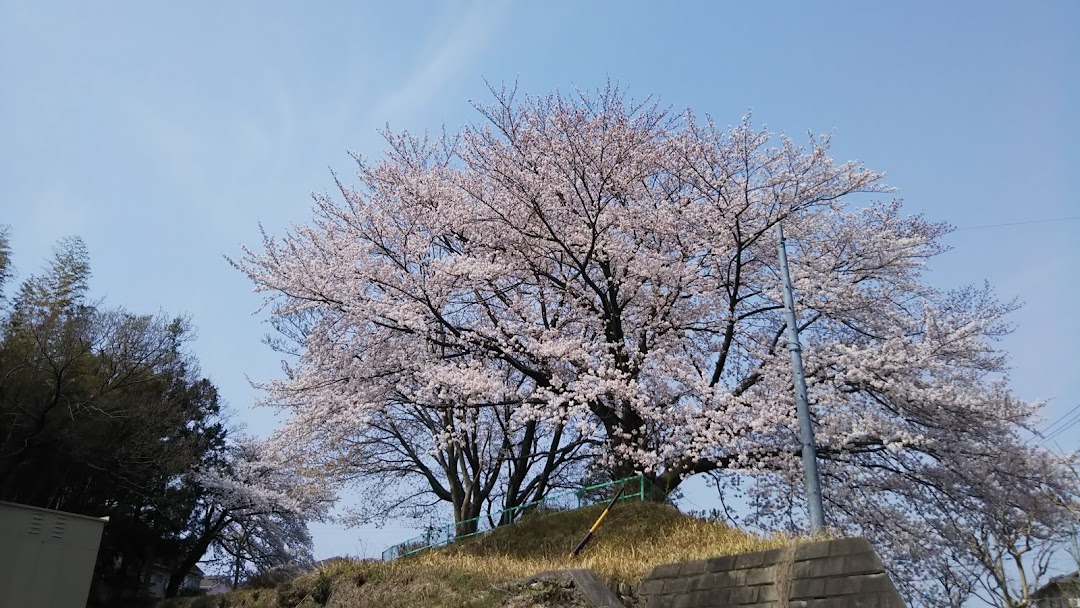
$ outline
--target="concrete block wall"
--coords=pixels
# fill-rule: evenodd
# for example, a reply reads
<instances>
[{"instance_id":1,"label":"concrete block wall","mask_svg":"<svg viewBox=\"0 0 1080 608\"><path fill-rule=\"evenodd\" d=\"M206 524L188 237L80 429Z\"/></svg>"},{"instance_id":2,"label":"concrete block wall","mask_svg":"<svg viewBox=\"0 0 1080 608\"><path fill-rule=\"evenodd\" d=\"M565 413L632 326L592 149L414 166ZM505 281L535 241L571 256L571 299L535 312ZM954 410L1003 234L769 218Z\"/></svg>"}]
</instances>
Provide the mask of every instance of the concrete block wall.
<instances>
[{"instance_id":1,"label":"concrete block wall","mask_svg":"<svg viewBox=\"0 0 1080 608\"><path fill-rule=\"evenodd\" d=\"M726 607L761 608L904 608L904 604L870 544L863 538L847 538L838 540L815 542L776 550L656 566L639 584L636 594L646 608L722 608Z\"/></svg>"}]
</instances>

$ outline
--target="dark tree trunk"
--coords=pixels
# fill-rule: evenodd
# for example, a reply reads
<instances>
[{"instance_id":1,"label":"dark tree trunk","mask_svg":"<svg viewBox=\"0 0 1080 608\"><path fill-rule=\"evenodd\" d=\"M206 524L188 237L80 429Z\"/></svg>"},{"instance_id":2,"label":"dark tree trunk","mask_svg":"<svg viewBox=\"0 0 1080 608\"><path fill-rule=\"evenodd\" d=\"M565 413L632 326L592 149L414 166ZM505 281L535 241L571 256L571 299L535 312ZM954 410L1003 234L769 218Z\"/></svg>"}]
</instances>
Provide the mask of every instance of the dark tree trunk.
<instances>
[{"instance_id":1,"label":"dark tree trunk","mask_svg":"<svg viewBox=\"0 0 1080 608\"><path fill-rule=\"evenodd\" d=\"M456 538L469 535L476 533L479 528L480 517L484 501L475 499L475 497L467 497L460 506L455 505L455 513L459 513L454 533Z\"/></svg>"},{"instance_id":2,"label":"dark tree trunk","mask_svg":"<svg viewBox=\"0 0 1080 608\"><path fill-rule=\"evenodd\" d=\"M234 559L233 578L232 585L232 589L234 590L238 589L240 577L242 563L243 561L241 557L237 556Z\"/></svg>"},{"instance_id":3,"label":"dark tree trunk","mask_svg":"<svg viewBox=\"0 0 1080 608\"><path fill-rule=\"evenodd\" d=\"M196 566L206 552L216 536L220 533L228 521L228 512L219 514L210 526L204 528L201 534L182 559L172 571L165 592L165 598L175 597L178 593L181 585L192 568Z\"/></svg>"}]
</instances>

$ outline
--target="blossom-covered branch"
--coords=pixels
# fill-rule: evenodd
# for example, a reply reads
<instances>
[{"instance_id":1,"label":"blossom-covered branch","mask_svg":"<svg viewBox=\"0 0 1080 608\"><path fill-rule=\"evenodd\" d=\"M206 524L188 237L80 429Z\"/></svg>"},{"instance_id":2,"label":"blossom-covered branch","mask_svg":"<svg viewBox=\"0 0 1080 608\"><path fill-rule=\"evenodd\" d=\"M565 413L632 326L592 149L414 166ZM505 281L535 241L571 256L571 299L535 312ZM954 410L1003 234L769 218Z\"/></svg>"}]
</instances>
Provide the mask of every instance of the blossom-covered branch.
<instances>
[{"instance_id":1,"label":"blossom-covered branch","mask_svg":"<svg viewBox=\"0 0 1080 608\"><path fill-rule=\"evenodd\" d=\"M494 104L478 107L486 121L440 139L386 133L390 148L377 163L358 157L358 186L340 186L341 198L315 197L315 220L280 237L266 237L261 251L249 250L237 264L267 297L275 320L304 318L304 330L294 334L298 359L285 380L269 384L270 400L298 413L293 431L303 437L325 420L347 433L401 420L398 403L434 414L448 406L455 416L505 403L514 425L540 422L547 429L569 429L614 478L643 471L663 498L691 474L710 473L722 481L752 476L758 520L800 521L798 444L772 227L782 220L788 237L812 408L822 451L832 526L872 536L896 555L936 558L916 545L929 537L967 552L936 523L946 511L967 521L1022 482L1055 484L1071 461L1026 448L1018 433L1033 429L1039 407L1019 400L1006 389L1006 358L993 345L1014 305L997 301L989 288L942 291L925 284L922 273L928 260L944 250L949 226L902 213L899 202L869 202L863 195L888 193L881 175L858 162L836 162L829 154L830 138L811 136L804 145L755 127L748 118L726 130L709 119L630 102L610 88L593 95L515 99L513 92L497 93ZM454 425L442 423L430 446L455 445ZM343 443L332 439L320 444L334 454Z\"/></svg>"}]
</instances>

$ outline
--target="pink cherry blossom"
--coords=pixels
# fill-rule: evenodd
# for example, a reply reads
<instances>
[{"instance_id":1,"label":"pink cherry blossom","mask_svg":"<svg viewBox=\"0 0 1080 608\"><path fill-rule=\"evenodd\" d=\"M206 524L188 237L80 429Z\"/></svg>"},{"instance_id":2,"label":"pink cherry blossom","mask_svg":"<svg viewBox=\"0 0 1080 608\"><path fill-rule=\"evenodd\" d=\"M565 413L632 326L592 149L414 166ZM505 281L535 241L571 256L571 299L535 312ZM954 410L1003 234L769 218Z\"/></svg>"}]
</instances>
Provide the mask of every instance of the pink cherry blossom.
<instances>
[{"instance_id":1,"label":"pink cherry blossom","mask_svg":"<svg viewBox=\"0 0 1080 608\"><path fill-rule=\"evenodd\" d=\"M829 157L830 137L811 136L804 145L753 126L748 116L731 128L647 104L633 104L611 89L592 95L516 99L505 91L479 110L486 121L441 138L386 134L390 149L375 163L358 157L357 185L339 184L341 197L315 196L313 220L248 251L236 264L265 295L276 323L289 327L298 358L285 379L268 383L269 401L292 412L288 434L327 464L348 469L357 437L407 411L452 412L441 431L410 434L417 450L440 450L498 420L477 412L501 403L513 424L576 430L574 440L616 478L643 471L663 496L691 474L715 476L719 487L746 491L752 523L799 528L804 518L799 448L772 227L784 221L830 526L870 537L888 554L894 574L914 599L927 571L974 559L955 522L973 529L992 511L1022 509L1045 491L1075 499L1062 475L1074 461L1028 445L1021 437L1034 430L1040 406L1020 400L1008 390L1006 357L994 345L1014 304L999 302L988 288L935 289L922 276L928 260L944 250L948 225L903 213L899 203L871 200L890 191L877 171ZM1049 509L1036 515L1049 523L1059 513Z\"/></svg>"}]
</instances>

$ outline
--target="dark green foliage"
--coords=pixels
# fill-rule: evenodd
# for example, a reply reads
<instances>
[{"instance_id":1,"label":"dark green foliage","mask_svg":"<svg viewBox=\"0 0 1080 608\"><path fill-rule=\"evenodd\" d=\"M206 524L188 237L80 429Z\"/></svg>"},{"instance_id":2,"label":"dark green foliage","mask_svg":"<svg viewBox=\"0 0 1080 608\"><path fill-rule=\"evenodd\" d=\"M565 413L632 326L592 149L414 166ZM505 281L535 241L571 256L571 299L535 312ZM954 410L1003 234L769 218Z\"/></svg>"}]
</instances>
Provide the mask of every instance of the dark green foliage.
<instances>
[{"instance_id":1,"label":"dark green foliage","mask_svg":"<svg viewBox=\"0 0 1080 608\"><path fill-rule=\"evenodd\" d=\"M138 595L140 574L152 562L169 563L185 551L186 527L201 491L187 475L198 466L216 462L225 442L216 387L199 376L196 362L184 349L193 332L186 320L134 314L119 308L108 308L88 300L89 260L83 241L71 237L60 242L44 274L23 280L0 322L0 499L94 516L110 516L102 541L92 598L117 606ZM11 274L5 233L0 232L0 281Z\"/></svg>"}]
</instances>

